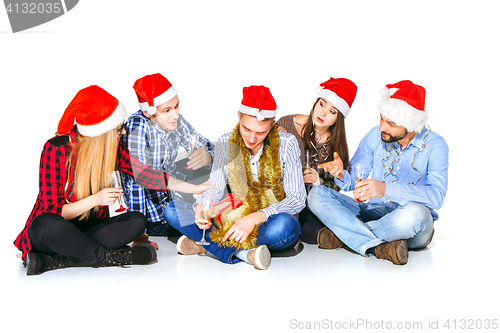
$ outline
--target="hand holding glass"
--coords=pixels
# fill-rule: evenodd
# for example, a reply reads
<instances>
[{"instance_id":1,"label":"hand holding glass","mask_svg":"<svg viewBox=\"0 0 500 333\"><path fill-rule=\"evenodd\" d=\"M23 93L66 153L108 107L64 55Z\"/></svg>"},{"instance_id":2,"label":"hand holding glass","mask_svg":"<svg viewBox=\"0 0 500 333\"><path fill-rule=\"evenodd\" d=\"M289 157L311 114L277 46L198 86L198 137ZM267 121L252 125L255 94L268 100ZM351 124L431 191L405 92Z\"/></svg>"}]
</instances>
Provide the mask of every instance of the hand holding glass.
<instances>
[{"instance_id":1,"label":"hand holding glass","mask_svg":"<svg viewBox=\"0 0 500 333\"><path fill-rule=\"evenodd\" d=\"M351 174L354 179L356 183L363 180L368 178L370 172L370 168L368 166L361 164L357 163L352 165L351 166ZM352 200L355 202L363 202L363 201L356 199Z\"/></svg>"},{"instance_id":2,"label":"hand holding glass","mask_svg":"<svg viewBox=\"0 0 500 333\"><path fill-rule=\"evenodd\" d=\"M310 152L311 151L307 150L305 152L305 170L310 169L311 169L311 163ZM305 182L306 185L311 184L309 181L309 183Z\"/></svg>"},{"instance_id":3,"label":"hand holding glass","mask_svg":"<svg viewBox=\"0 0 500 333\"><path fill-rule=\"evenodd\" d=\"M206 195L206 194L202 197L200 207L200 217L204 219L210 219L214 217L213 211L214 211L212 195ZM203 229L203 235L201 240L196 242L197 244L202 245L209 245L210 243L205 240L205 229Z\"/></svg>"},{"instance_id":4,"label":"hand holding glass","mask_svg":"<svg viewBox=\"0 0 500 333\"><path fill-rule=\"evenodd\" d=\"M119 171L114 171L108 175L109 177L111 186L115 188L118 188L123 189L122 185L120 173ZM128 210L129 208L125 206L124 205L123 196L119 195L117 199L121 207L114 212L123 212Z\"/></svg>"}]
</instances>

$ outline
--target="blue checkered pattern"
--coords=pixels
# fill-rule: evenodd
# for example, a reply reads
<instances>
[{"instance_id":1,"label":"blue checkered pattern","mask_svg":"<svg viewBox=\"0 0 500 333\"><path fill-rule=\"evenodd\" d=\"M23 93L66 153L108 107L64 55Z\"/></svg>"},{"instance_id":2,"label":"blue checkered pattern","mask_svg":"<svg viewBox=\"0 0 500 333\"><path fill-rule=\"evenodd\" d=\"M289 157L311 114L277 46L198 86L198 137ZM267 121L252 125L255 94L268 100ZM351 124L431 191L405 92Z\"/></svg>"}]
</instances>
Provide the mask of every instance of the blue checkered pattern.
<instances>
[{"instance_id":1,"label":"blue checkered pattern","mask_svg":"<svg viewBox=\"0 0 500 333\"><path fill-rule=\"evenodd\" d=\"M183 175L175 171L176 167L175 161L180 146L187 149L189 145L188 139L196 134L197 138L197 146L200 147L204 146L213 158L213 145L205 138L196 132L194 128L180 115L179 116L177 129L173 131L165 131L155 124L145 116L142 111L138 111L129 117L125 123L127 133L123 139L131 154L137 158L141 163L145 164L155 170L161 170L169 173L170 177L177 178L183 180ZM162 192L146 189L136 183L129 177L126 181L126 187L125 196L131 211L138 211L144 214L147 218L148 222L159 222L164 220L164 205L173 198L178 199L182 199L178 193L171 191Z\"/></svg>"}]
</instances>

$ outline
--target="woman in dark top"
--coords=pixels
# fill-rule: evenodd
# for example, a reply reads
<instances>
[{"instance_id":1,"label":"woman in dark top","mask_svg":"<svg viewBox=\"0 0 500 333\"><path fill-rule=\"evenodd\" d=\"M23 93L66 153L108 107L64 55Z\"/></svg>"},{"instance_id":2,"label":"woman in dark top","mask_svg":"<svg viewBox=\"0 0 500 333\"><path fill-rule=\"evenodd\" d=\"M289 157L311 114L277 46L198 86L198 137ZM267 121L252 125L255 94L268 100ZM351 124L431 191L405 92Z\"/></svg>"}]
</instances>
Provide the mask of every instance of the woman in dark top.
<instances>
[{"instance_id":1,"label":"woman in dark top","mask_svg":"<svg viewBox=\"0 0 500 333\"><path fill-rule=\"evenodd\" d=\"M298 140L304 172L304 181L308 190L311 186L322 185L333 188L338 191L339 189L334 183L334 177L317 166L339 157L344 161L349 161L349 155L344 122L347 115L356 96L357 88L353 82L344 78L332 78L320 85L320 91L309 115L298 114L285 116L279 119L277 123L278 129L293 134ZM302 226L301 240L307 243L317 244L317 235L320 229L324 226L307 207L300 213L299 220ZM309 154L309 162L305 159ZM344 165L347 170L349 165Z\"/></svg>"}]
</instances>

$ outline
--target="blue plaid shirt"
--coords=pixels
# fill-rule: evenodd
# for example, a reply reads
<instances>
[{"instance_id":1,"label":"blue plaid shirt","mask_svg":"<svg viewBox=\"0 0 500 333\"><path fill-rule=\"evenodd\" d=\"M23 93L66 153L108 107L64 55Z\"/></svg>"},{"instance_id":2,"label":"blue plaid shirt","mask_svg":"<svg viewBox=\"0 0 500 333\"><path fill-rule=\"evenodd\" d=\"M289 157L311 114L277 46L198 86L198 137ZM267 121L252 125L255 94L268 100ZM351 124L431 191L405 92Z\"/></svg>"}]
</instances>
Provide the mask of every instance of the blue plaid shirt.
<instances>
[{"instance_id":1,"label":"blue plaid shirt","mask_svg":"<svg viewBox=\"0 0 500 333\"><path fill-rule=\"evenodd\" d=\"M204 146L211 156L213 161L213 145L205 138L197 133L193 127L179 114L177 130L171 131L166 131L162 129L145 116L140 110L130 116L125 123L127 134L123 137L124 143L132 155L142 163L145 164L155 170L161 170L167 172L172 177L182 180L186 177L181 173L176 171L176 166L175 162L180 145L187 150L189 143L188 139L194 135L198 138L196 146L200 147ZM127 178L125 189L125 196L131 211L137 211L143 213L147 218L148 222L160 222L164 220L164 205L173 198L178 199L182 199L178 193L172 191L160 192L147 189L139 185L130 177Z\"/></svg>"}]
</instances>

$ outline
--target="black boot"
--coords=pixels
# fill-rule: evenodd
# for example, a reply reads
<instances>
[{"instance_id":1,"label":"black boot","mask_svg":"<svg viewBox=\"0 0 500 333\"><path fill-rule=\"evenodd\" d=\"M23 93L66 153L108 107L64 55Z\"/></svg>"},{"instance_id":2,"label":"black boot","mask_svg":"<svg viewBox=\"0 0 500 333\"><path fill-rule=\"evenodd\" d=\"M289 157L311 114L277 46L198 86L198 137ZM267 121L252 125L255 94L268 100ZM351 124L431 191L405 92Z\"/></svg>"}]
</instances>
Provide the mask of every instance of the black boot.
<instances>
[{"instance_id":1,"label":"black boot","mask_svg":"<svg viewBox=\"0 0 500 333\"><path fill-rule=\"evenodd\" d=\"M65 256L57 254L53 254L35 253L31 252L27 254L27 259L25 264L27 269L27 275L38 275L43 273L47 271L61 268L74 267L82 267L89 266L89 264L83 260L77 258Z\"/></svg>"},{"instance_id":2,"label":"black boot","mask_svg":"<svg viewBox=\"0 0 500 333\"><path fill-rule=\"evenodd\" d=\"M133 247L126 247L118 249L109 249L106 254L106 259L105 266L112 266L135 265L143 265L151 263L155 261L157 257L155 248L149 244L143 244Z\"/></svg>"}]
</instances>

